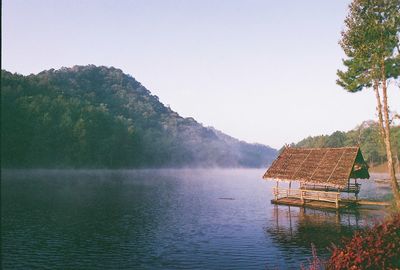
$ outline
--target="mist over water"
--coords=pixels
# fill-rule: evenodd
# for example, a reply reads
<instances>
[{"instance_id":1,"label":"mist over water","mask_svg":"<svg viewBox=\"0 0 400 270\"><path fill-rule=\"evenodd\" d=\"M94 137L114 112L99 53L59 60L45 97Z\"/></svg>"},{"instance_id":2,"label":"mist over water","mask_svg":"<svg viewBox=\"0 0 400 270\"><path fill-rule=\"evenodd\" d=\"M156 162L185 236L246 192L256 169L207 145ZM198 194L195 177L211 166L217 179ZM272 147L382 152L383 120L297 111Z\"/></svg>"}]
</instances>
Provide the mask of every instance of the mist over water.
<instances>
[{"instance_id":1,"label":"mist over water","mask_svg":"<svg viewBox=\"0 0 400 270\"><path fill-rule=\"evenodd\" d=\"M379 211L362 211L351 213L341 213L272 205L270 201L273 183L261 180L264 170L237 169L233 170L207 169L165 169L161 170L60 170L2 171L1 195L2 255L2 269L36 268L103 269L120 268L153 269L296 269L311 256L311 243L315 244L318 252L322 257L328 254L326 247L332 242L338 242L339 236L349 236L354 231L380 220L385 214ZM386 188L363 182L361 196L385 197L391 191Z\"/></svg>"}]
</instances>

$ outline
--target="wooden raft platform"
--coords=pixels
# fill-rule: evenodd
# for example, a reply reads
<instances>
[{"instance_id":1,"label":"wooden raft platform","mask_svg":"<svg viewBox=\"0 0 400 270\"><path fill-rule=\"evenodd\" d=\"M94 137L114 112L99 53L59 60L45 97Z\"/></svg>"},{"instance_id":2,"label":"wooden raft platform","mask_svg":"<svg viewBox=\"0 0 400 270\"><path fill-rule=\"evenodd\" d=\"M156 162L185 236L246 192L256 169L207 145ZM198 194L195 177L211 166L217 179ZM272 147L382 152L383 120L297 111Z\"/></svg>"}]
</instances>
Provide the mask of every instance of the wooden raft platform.
<instances>
[{"instance_id":1,"label":"wooden raft platform","mask_svg":"<svg viewBox=\"0 0 400 270\"><path fill-rule=\"evenodd\" d=\"M271 203L275 204L295 206L305 207L319 209L323 208L328 209L340 209L338 208L346 209L360 207L367 208L371 207L374 209L377 207L385 207L390 206L390 202L372 201L364 200L344 199L340 199L340 192L330 192L313 190L297 189L274 188L273 191L274 195L274 199L271 200Z\"/></svg>"},{"instance_id":2,"label":"wooden raft platform","mask_svg":"<svg viewBox=\"0 0 400 270\"><path fill-rule=\"evenodd\" d=\"M272 198L271 203L275 204L284 205L296 206L312 208L319 209L324 208L333 209L344 208L348 208L355 207L357 204L354 202L347 202L339 201L338 206L337 207L336 203L324 201L310 200L303 203L300 199L301 198L294 198L288 197L286 198L273 199Z\"/></svg>"}]
</instances>

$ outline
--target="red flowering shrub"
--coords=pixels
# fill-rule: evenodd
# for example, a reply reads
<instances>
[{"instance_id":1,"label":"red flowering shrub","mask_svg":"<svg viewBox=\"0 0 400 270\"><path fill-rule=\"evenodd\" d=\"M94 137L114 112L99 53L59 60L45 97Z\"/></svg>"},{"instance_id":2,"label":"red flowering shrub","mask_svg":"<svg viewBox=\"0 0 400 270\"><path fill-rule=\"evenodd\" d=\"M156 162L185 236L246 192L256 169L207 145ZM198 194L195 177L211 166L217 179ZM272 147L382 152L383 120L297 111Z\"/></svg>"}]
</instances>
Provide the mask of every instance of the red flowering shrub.
<instances>
[{"instance_id":1,"label":"red flowering shrub","mask_svg":"<svg viewBox=\"0 0 400 270\"><path fill-rule=\"evenodd\" d=\"M328 261L325 268L334 270L345 269L400 269L400 214L396 214L390 219L381 224L361 232L356 232L352 238L341 247L334 247L332 254Z\"/></svg>"}]
</instances>

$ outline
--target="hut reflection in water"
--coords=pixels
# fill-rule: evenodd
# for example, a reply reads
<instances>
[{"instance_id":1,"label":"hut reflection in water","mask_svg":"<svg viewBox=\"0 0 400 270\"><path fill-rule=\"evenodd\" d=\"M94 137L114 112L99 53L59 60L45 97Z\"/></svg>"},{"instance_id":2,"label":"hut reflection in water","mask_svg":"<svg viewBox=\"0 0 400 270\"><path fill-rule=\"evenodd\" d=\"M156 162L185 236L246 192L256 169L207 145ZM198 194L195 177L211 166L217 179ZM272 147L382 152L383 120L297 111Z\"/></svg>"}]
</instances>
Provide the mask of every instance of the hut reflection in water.
<instances>
[{"instance_id":1,"label":"hut reflection in water","mask_svg":"<svg viewBox=\"0 0 400 270\"><path fill-rule=\"evenodd\" d=\"M382 211L351 211L345 212L332 210L332 211L292 206L274 205L271 215L272 219L268 224L271 224L265 229L266 237L271 239L282 249L283 253L289 255L295 253L303 253L311 255L311 244L315 244L318 254L324 257L329 254L328 248L335 244L340 244L342 238L351 236L357 230L373 225L386 214Z\"/></svg>"}]
</instances>

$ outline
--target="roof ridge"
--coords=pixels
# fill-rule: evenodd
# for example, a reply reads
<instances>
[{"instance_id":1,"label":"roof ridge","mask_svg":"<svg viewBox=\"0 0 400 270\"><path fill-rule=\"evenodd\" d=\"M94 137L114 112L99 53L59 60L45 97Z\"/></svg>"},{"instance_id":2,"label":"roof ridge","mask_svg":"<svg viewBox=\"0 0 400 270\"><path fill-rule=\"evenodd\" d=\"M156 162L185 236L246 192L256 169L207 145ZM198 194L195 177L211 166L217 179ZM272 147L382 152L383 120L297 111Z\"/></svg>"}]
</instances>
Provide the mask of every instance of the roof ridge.
<instances>
[{"instance_id":1,"label":"roof ridge","mask_svg":"<svg viewBox=\"0 0 400 270\"><path fill-rule=\"evenodd\" d=\"M294 149L302 149L300 150L311 149L309 150L313 149L317 150L322 149L352 149L361 148L358 146L346 146L342 147L289 147L287 148ZM287 149L286 147L285 149Z\"/></svg>"}]
</instances>

